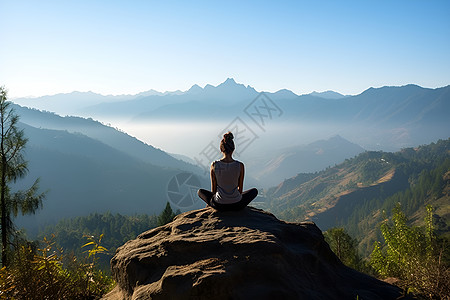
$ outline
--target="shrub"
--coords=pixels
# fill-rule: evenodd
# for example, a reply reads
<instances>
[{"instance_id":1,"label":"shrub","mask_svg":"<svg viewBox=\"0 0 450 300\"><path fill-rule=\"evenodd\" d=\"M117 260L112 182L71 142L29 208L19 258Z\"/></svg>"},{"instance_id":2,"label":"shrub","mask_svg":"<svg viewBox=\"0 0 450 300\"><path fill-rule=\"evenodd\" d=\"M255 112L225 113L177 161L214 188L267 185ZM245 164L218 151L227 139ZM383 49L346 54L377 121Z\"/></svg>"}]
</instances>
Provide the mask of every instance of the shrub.
<instances>
[{"instance_id":1,"label":"shrub","mask_svg":"<svg viewBox=\"0 0 450 300\"><path fill-rule=\"evenodd\" d=\"M427 215L425 219L425 227L408 226L406 215L401 211L400 204L393 209L393 216L391 222L386 221L380 226L385 242L384 246L376 242L370 258L370 263L379 276L383 278L394 277L400 280L399 285L407 291L417 295L432 299L437 298L446 298L450 293L450 267L442 262L442 254L446 244L440 244L434 232L431 206L427 206Z\"/></svg>"},{"instance_id":2,"label":"shrub","mask_svg":"<svg viewBox=\"0 0 450 300\"><path fill-rule=\"evenodd\" d=\"M31 243L22 244L17 249L11 266L0 269L0 299L98 299L104 294L111 290L114 284L113 280L96 268L95 261L95 254L100 253L97 251L93 256L91 253L94 249L98 250L100 245L87 243L94 246L89 252L89 256L80 261L74 256L64 256L62 249L57 249L51 240L44 239L43 248L36 250Z\"/></svg>"}]
</instances>

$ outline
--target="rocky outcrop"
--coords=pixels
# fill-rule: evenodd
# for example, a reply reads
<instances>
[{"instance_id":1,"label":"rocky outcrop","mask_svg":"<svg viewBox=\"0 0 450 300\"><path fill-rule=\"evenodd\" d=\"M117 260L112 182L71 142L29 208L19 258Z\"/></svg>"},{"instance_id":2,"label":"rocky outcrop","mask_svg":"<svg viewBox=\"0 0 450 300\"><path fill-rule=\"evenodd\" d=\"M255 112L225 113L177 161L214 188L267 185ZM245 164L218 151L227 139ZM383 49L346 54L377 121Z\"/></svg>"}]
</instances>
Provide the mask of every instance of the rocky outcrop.
<instances>
[{"instance_id":1,"label":"rocky outcrop","mask_svg":"<svg viewBox=\"0 0 450 300\"><path fill-rule=\"evenodd\" d=\"M112 272L117 284L116 288L103 299L280 299L358 299L395 299L402 294L398 288L344 266L330 249L318 227L312 222L296 223L287 223L279 220L271 214L254 208L248 207L240 212L218 212L210 207L181 214L171 223L145 232L119 248L111 261Z\"/></svg>"}]
</instances>

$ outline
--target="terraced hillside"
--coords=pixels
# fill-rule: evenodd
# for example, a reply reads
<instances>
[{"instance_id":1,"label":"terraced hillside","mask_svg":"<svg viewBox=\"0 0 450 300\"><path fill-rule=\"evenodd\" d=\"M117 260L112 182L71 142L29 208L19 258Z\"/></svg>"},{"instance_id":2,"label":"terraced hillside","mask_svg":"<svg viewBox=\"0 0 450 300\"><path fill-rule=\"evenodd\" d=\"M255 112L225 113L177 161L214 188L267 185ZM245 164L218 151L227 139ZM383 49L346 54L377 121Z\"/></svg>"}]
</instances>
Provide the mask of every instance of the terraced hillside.
<instances>
[{"instance_id":1,"label":"terraced hillside","mask_svg":"<svg viewBox=\"0 0 450 300\"><path fill-rule=\"evenodd\" d=\"M312 220L323 230L338 226L344 226L349 233L360 240L363 251L367 250L375 236L377 225L385 216L383 212L389 214L396 203L400 202L408 215L420 220L426 204L432 204L436 210L436 219L440 221L440 230L444 232L448 231L450 203L448 199L448 183L450 176L450 140L441 140L436 143L416 148L407 148L395 153L379 152L365 152L352 159L348 159L343 163L314 174L300 174L283 182L279 186L269 189L266 194L267 198L266 207L282 219L292 221Z\"/></svg>"}]
</instances>

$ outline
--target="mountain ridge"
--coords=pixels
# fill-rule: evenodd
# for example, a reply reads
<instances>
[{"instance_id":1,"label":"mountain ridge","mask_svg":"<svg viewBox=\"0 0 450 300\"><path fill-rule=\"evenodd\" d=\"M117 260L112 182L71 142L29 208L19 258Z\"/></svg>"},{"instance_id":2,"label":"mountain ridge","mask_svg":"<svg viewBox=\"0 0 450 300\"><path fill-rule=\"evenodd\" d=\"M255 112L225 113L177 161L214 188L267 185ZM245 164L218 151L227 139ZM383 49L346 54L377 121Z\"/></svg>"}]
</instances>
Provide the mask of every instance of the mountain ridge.
<instances>
[{"instance_id":1,"label":"mountain ridge","mask_svg":"<svg viewBox=\"0 0 450 300\"><path fill-rule=\"evenodd\" d=\"M34 215L19 217L16 223L27 230L28 234L36 235L38 229L48 224L54 223L63 218L82 216L94 212L105 212L130 214L145 212L149 214L156 214L163 210L168 200L166 186L172 177L184 171L181 170L153 165L80 133L71 133L65 130L43 129L20 123L19 125L29 140L26 150L25 157L28 161L28 176L14 184L13 189L22 189L32 184L36 178L40 178L40 189L48 192L42 209L37 211Z\"/></svg>"},{"instance_id":2,"label":"mountain ridge","mask_svg":"<svg viewBox=\"0 0 450 300\"><path fill-rule=\"evenodd\" d=\"M340 93L329 90L328 91L320 92L313 91L312 93L308 94L309 95L326 99L334 99L336 100L344 98L349 96L340 94Z\"/></svg>"},{"instance_id":3,"label":"mountain ridge","mask_svg":"<svg viewBox=\"0 0 450 300\"><path fill-rule=\"evenodd\" d=\"M323 93L298 95L284 88L274 93L264 93L271 101L283 112L281 118L276 118L272 123L292 124L292 132L295 132L294 127L304 127L307 121L313 131L322 130L318 139L337 134L344 136L367 149L380 149L392 151L414 145L429 143L440 138L447 138L447 133L442 129L450 127L450 122L447 113L450 109L450 85L434 89L421 87L414 84L399 86L370 87L359 94L336 99L327 99ZM199 122L203 121L208 122L216 120L223 122L231 122L232 118L238 116L242 119L254 109L259 93L251 87L238 83L231 77L216 86L207 85L203 88L195 84L188 90L184 92L159 95L144 95L122 101L103 102L77 109L72 114L111 122L116 119L130 127L137 126L147 122L166 121ZM264 115L266 106L261 104L259 115Z\"/></svg>"},{"instance_id":4,"label":"mountain ridge","mask_svg":"<svg viewBox=\"0 0 450 300\"><path fill-rule=\"evenodd\" d=\"M161 150L143 142L125 133L103 124L90 118L88 119L80 117L69 116L63 117L52 113L39 111L39 110L22 107L14 104L14 108L20 117L21 122L37 128L42 128L58 130L67 130L70 132L79 132L85 135L98 140L112 147L132 155L146 162L165 167L172 167L191 171L197 173L202 171L194 165L186 163L176 159L172 156Z\"/></svg>"},{"instance_id":5,"label":"mountain ridge","mask_svg":"<svg viewBox=\"0 0 450 300\"><path fill-rule=\"evenodd\" d=\"M254 160L249 164L252 166L253 176L258 182L260 186L269 187L279 183L286 179L294 176L300 173L304 173L317 172L341 162L346 159L351 158L364 151L362 147L345 139L339 135L335 135L327 139L323 139L304 145L293 145L284 149L280 149L274 154L267 153L262 157Z\"/></svg>"}]
</instances>

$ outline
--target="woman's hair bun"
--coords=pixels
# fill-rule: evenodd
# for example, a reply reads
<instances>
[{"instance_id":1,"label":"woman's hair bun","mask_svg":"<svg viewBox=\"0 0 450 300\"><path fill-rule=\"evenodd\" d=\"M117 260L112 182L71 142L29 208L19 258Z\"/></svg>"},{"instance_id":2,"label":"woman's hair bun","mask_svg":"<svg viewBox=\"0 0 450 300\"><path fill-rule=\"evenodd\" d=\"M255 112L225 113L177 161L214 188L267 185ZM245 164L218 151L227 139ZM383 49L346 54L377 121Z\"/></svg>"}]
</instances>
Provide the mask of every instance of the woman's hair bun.
<instances>
[{"instance_id":1,"label":"woman's hair bun","mask_svg":"<svg viewBox=\"0 0 450 300\"><path fill-rule=\"evenodd\" d=\"M223 135L223 138L220 144L220 148L221 152L228 153L232 153L235 149L234 140L233 142L234 137L232 133L230 132L228 132Z\"/></svg>"},{"instance_id":2,"label":"woman's hair bun","mask_svg":"<svg viewBox=\"0 0 450 300\"><path fill-rule=\"evenodd\" d=\"M233 140L234 136L233 136L232 132L228 131L230 132L225 133L223 136L224 139L228 141L229 140Z\"/></svg>"}]
</instances>

